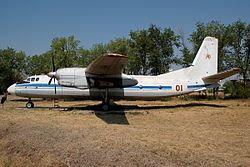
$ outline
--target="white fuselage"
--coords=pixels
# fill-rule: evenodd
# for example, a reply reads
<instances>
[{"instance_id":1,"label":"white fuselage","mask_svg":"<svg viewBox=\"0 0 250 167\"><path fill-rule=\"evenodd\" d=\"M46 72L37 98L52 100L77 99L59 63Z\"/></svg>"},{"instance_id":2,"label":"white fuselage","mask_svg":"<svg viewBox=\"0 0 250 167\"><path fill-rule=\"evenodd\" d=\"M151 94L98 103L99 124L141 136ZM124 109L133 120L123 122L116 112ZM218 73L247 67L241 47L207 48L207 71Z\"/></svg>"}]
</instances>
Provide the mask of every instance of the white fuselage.
<instances>
[{"instance_id":1,"label":"white fuselage","mask_svg":"<svg viewBox=\"0 0 250 167\"><path fill-rule=\"evenodd\" d=\"M128 75L120 73L127 62L127 57L117 54L109 54L102 56L93 62L86 68L62 68L48 74L48 76L44 75L32 76L26 80L28 83L15 84L8 88L8 93L14 93L18 96L33 98L33 97L52 98L71 98L94 99L103 99L104 103L110 99L156 99L169 96L175 96L188 93L195 91L205 90L207 88L217 86L218 79L223 78L222 74L216 75L218 71L218 39L211 37L206 37L203 41L199 50L191 66L186 68L155 76ZM50 78L52 82L49 83Z\"/></svg>"},{"instance_id":2,"label":"white fuselage","mask_svg":"<svg viewBox=\"0 0 250 167\"><path fill-rule=\"evenodd\" d=\"M169 96L175 96L188 93L199 90L206 89L207 85L201 80L187 80L182 74L180 75L181 70L177 70L172 72L156 76L148 76L136 75L130 76L138 81L137 85L124 88L107 88L108 97L111 99L149 99L153 100ZM70 98L93 99L102 99L106 92L106 89L90 88L80 88L63 86L57 83L56 79L54 84L53 80L50 85L48 83L51 78L46 75L35 75L37 76L32 76L23 81L28 81L29 78L29 83L20 83L14 84L8 88L8 92L15 95L23 97L34 98ZM56 95L55 92L55 86L56 88ZM176 77L171 77L174 75Z\"/></svg>"}]
</instances>

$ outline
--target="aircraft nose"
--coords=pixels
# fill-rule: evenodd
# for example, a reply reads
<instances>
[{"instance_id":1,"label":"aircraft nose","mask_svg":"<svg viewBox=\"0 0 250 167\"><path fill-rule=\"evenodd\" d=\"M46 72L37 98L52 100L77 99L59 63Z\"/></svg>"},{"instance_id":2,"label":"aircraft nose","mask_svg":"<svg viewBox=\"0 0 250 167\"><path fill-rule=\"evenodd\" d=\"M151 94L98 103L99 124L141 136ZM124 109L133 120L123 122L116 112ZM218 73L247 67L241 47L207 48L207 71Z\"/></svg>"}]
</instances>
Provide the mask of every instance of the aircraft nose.
<instances>
[{"instance_id":1,"label":"aircraft nose","mask_svg":"<svg viewBox=\"0 0 250 167\"><path fill-rule=\"evenodd\" d=\"M11 85L10 88L9 86L7 90L9 94L14 95L15 95L15 88L16 84Z\"/></svg>"}]
</instances>

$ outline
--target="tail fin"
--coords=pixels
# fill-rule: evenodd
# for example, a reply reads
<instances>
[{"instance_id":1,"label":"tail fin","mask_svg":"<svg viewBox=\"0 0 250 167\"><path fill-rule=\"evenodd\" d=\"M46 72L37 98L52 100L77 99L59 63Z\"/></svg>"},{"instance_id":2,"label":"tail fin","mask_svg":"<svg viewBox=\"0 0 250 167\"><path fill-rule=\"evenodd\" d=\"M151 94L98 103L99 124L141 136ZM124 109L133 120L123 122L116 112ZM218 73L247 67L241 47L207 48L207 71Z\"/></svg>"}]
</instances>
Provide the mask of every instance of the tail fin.
<instances>
[{"instance_id":1,"label":"tail fin","mask_svg":"<svg viewBox=\"0 0 250 167\"><path fill-rule=\"evenodd\" d=\"M216 74L218 71L218 39L217 39L213 37L206 37L203 41L201 46L192 64L192 71L193 75L197 75L195 76L201 78L208 76Z\"/></svg>"}]
</instances>

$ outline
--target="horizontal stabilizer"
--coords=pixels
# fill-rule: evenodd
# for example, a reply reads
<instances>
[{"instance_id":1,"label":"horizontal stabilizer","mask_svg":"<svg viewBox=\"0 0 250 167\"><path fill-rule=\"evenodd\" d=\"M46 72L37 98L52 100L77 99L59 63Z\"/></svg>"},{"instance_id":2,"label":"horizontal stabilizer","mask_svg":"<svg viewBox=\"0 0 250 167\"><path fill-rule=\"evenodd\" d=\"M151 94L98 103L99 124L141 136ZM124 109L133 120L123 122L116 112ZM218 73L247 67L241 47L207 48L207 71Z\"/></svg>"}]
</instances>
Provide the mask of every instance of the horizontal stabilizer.
<instances>
[{"instance_id":1,"label":"horizontal stabilizer","mask_svg":"<svg viewBox=\"0 0 250 167\"><path fill-rule=\"evenodd\" d=\"M235 68L225 71L212 75L202 78L205 83L216 83L223 79L224 79L240 72L240 68Z\"/></svg>"}]
</instances>

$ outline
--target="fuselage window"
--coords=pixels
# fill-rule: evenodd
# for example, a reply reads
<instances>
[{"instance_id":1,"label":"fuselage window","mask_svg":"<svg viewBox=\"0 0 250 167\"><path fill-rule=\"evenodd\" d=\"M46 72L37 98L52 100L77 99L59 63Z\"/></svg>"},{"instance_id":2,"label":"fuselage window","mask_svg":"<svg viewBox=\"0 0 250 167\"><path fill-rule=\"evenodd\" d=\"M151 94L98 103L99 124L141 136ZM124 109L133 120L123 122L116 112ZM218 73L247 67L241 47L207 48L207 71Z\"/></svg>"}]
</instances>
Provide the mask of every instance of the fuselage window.
<instances>
[{"instance_id":1,"label":"fuselage window","mask_svg":"<svg viewBox=\"0 0 250 167\"><path fill-rule=\"evenodd\" d=\"M31 82L35 81L35 78L31 78Z\"/></svg>"},{"instance_id":2,"label":"fuselage window","mask_svg":"<svg viewBox=\"0 0 250 167\"><path fill-rule=\"evenodd\" d=\"M39 78L36 78L36 81L39 81Z\"/></svg>"}]
</instances>

